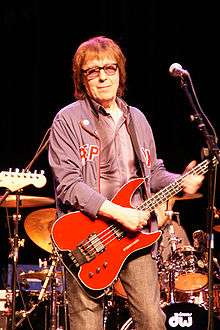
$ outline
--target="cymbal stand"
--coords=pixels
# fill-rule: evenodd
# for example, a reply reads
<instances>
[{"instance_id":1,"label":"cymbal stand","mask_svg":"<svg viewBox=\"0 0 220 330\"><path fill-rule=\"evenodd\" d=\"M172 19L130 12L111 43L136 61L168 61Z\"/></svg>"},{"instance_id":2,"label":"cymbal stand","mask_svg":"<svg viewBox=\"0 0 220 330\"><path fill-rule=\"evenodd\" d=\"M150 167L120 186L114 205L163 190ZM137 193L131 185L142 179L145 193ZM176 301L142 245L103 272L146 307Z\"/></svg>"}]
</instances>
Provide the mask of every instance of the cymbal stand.
<instances>
[{"instance_id":1,"label":"cymbal stand","mask_svg":"<svg viewBox=\"0 0 220 330\"><path fill-rule=\"evenodd\" d=\"M50 321L50 330L56 330L57 328L57 299L56 284L56 280L53 272L51 280L51 296L50 313L51 316Z\"/></svg>"},{"instance_id":2,"label":"cymbal stand","mask_svg":"<svg viewBox=\"0 0 220 330\"><path fill-rule=\"evenodd\" d=\"M68 316L68 303L66 291L66 282L64 266L61 267L62 271L62 277L63 293L63 297L64 313L64 328L65 330L69 329Z\"/></svg>"},{"instance_id":3,"label":"cymbal stand","mask_svg":"<svg viewBox=\"0 0 220 330\"><path fill-rule=\"evenodd\" d=\"M110 314L110 310L112 309L113 305L114 294L113 291L113 285L112 285L110 293L109 294L108 290L107 290L104 296L104 300L103 305L104 303L103 318L103 330L106 330L108 326L108 324L107 324Z\"/></svg>"},{"instance_id":4,"label":"cymbal stand","mask_svg":"<svg viewBox=\"0 0 220 330\"><path fill-rule=\"evenodd\" d=\"M51 281L51 287L52 291L53 291L52 284L53 280L55 280L55 269L57 265L58 261L58 259L57 258L53 256L51 265L47 274L44 282L40 291L38 298L38 302L32 306L30 310L28 311L24 311L22 315L22 319L16 324L16 328L24 321L26 317L32 313L39 305L43 300L46 290L49 284L50 279ZM54 292L52 292L51 303L51 315L50 326L50 330L57 330L56 325L56 295L54 295ZM45 326L45 329L47 329L47 326Z\"/></svg>"},{"instance_id":5,"label":"cymbal stand","mask_svg":"<svg viewBox=\"0 0 220 330\"><path fill-rule=\"evenodd\" d=\"M58 258L53 254L51 256L52 262L45 280L39 295L38 300L39 301L41 301L44 295L50 280L51 280L51 302L50 306L51 306L50 310L51 314L50 321L50 330L56 330L57 328L57 317L56 319L57 311L57 299L56 286L55 269L57 265L58 261Z\"/></svg>"},{"instance_id":6,"label":"cymbal stand","mask_svg":"<svg viewBox=\"0 0 220 330\"><path fill-rule=\"evenodd\" d=\"M169 267L169 299L168 299L170 303L175 303L175 252L177 248L177 245L178 239L175 234L173 225L172 224L172 219L174 215L179 216L179 212L169 211L165 211L165 215L168 216L168 220L167 227L168 225L168 230L170 237L169 241L171 248L171 267Z\"/></svg>"},{"instance_id":7,"label":"cymbal stand","mask_svg":"<svg viewBox=\"0 0 220 330\"><path fill-rule=\"evenodd\" d=\"M17 269L18 257L19 247L24 245L24 240L19 240L19 235L18 224L21 219L21 216L19 212L20 196L21 191L20 191L16 193L16 212L13 216L13 238L10 238L11 247L12 247L9 257L12 258L12 267L13 265L12 274L12 286L11 284L12 290L12 304L11 309L12 307L11 325L11 329L14 330L16 326L15 323L15 318L16 308L15 304L16 300L16 296L17 276Z\"/></svg>"},{"instance_id":8,"label":"cymbal stand","mask_svg":"<svg viewBox=\"0 0 220 330\"><path fill-rule=\"evenodd\" d=\"M66 293L66 271L64 266L63 265L61 266L62 272L62 276L63 294L64 314L64 329L67 330L69 329L69 320L68 301ZM61 261L61 258L59 253L55 246L53 246L52 255L55 257L53 258L57 258L57 261ZM57 322L58 328L57 326L56 330L63 330L63 326L59 326L59 321L57 318ZM55 316L57 313L57 309L56 307L56 311L54 307L54 311L53 312ZM53 299L56 297L54 296L51 298ZM54 306L57 307L57 306L58 305ZM49 329L51 330L51 328Z\"/></svg>"}]
</instances>

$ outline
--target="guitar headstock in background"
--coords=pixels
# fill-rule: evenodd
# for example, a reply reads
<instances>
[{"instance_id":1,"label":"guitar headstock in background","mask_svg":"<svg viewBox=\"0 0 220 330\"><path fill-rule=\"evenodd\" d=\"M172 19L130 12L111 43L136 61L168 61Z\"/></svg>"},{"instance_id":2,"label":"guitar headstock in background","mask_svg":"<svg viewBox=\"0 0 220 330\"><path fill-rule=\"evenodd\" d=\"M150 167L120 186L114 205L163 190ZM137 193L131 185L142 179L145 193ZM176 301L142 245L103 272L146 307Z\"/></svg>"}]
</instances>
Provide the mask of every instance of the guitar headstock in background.
<instances>
[{"instance_id":1,"label":"guitar headstock in background","mask_svg":"<svg viewBox=\"0 0 220 330\"><path fill-rule=\"evenodd\" d=\"M46 183L46 178L44 174L44 171L40 171L40 173L37 173L37 171L31 172L25 172L24 170L20 171L17 168L14 172L10 169L9 171L4 171L0 172L0 187L3 187L7 188L12 192L14 192L27 186L31 184L38 188L39 188L43 187Z\"/></svg>"}]
</instances>

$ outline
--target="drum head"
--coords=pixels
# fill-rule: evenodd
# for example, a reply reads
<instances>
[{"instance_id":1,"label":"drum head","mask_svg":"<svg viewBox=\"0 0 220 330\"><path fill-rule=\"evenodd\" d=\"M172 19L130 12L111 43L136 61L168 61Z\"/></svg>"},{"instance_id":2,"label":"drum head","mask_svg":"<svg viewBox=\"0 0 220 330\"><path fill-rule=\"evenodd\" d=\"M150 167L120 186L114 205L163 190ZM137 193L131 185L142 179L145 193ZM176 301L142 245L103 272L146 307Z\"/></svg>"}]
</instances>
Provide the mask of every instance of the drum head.
<instances>
[{"instance_id":1,"label":"drum head","mask_svg":"<svg viewBox=\"0 0 220 330\"><path fill-rule=\"evenodd\" d=\"M167 306L162 309L166 315L166 327L168 330L172 329L179 329L184 330L182 329L199 330L207 330L208 320L208 313L205 309L194 304L188 303L175 303ZM220 329L220 321L215 316L214 321L214 329Z\"/></svg>"},{"instance_id":2,"label":"drum head","mask_svg":"<svg viewBox=\"0 0 220 330\"><path fill-rule=\"evenodd\" d=\"M198 290L203 288L207 285L208 281L208 276L205 274L198 273L194 273L188 272L190 273L179 275L175 280L175 287L177 290L188 291Z\"/></svg>"}]
</instances>

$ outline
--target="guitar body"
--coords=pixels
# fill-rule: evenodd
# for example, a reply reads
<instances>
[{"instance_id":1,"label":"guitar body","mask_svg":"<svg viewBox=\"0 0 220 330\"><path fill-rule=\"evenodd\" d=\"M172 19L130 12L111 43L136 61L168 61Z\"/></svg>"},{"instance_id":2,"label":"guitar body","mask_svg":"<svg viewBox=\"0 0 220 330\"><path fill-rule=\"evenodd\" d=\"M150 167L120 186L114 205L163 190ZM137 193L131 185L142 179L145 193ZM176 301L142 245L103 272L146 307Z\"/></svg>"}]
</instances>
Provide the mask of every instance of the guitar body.
<instances>
[{"instance_id":1,"label":"guitar body","mask_svg":"<svg viewBox=\"0 0 220 330\"><path fill-rule=\"evenodd\" d=\"M81 212L71 212L57 219L53 224L51 234L52 240L59 252L61 252L63 262L68 271L79 280L80 285L85 289L87 293L93 297L100 297L104 292L116 279L122 267L129 255L148 247L157 241L161 235L160 231L149 233L144 231L136 232L126 231L116 223L110 222L103 219L99 219L92 220ZM122 187L112 200L116 204L127 207L131 207L130 203L132 194L143 182L144 178L139 178L131 181Z\"/></svg>"}]
</instances>

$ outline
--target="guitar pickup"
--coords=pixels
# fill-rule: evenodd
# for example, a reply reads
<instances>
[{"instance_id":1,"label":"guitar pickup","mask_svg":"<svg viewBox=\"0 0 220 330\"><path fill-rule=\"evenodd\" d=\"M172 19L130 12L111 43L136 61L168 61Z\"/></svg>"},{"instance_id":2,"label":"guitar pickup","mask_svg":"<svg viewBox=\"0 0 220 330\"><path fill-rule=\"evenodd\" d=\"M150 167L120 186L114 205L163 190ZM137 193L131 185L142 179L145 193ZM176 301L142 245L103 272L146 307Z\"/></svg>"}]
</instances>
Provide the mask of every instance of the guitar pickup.
<instances>
[{"instance_id":1,"label":"guitar pickup","mask_svg":"<svg viewBox=\"0 0 220 330\"><path fill-rule=\"evenodd\" d=\"M105 246L104 245L100 239L97 235L98 234L93 233L89 235L88 240L89 241L91 245L90 246L90 250L92 246L92 249L93 247L96 253L100 253L104 251L105 250Z\"/></svg>"}]
</instances>

